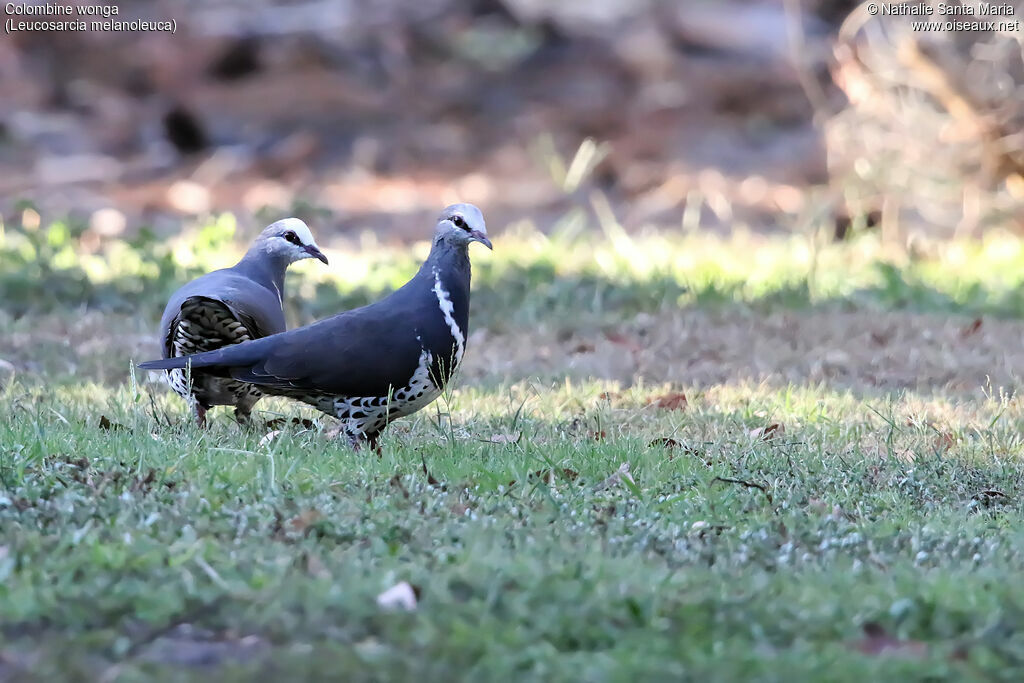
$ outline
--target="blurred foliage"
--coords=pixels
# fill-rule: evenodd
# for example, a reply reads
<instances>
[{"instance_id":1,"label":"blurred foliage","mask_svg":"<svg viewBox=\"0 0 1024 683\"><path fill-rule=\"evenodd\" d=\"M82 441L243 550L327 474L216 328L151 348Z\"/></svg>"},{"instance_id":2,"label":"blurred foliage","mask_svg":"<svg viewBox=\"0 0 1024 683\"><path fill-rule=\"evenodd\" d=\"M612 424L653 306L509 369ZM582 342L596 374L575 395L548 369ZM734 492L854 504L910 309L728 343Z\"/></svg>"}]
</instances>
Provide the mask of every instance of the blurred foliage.
<instances>
[{"instance_id":1,"label":"blurred foliage","mask_svg":"<svg viewBox=\"0 0 1024 683\"><path fill-rule=\"evenodd\" d=\"M821 304L971 314L1024 316L1024 241L1005 233L989 233L982 242L942 242L911 252L886 245L870 233L844 242L818 245L806 236L767 236L736 234L725 237L656 232L633 235L611 228L597 233L573 219L546 236L526 223L499 236L494 253L474 249L473 324L498 328L566 319L572 323L601 324L639 313L690 305L732 305L797 308ZM15 316L83 307L105 310L141 311L155 320L168 296L180 285L204 272L233 263L246 246L237 239L234 217L224 214L199 226L176 243L159 239L145 228L129 239L100 239L79 222L68 219L41 225L28 209L21 220L0 230L0 298L3 310ZM425 243L398 249L382 249L368 235L361 246L335 256L331 270L297 265L289 276L287 307L293 324L301 324L378 299L401 285L414 273L426 252Z\"/></svg>"}]
</instances>

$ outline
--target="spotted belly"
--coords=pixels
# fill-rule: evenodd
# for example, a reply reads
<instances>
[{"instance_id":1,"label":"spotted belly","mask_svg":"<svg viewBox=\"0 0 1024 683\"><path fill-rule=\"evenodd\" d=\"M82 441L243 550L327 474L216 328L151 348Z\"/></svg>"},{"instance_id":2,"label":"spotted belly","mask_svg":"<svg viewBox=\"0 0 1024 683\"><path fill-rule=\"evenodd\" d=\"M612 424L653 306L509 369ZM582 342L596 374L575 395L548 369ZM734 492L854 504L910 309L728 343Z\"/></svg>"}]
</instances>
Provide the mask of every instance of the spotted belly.
<instances>
[{"instance_id":1,"label":"spotted belly","mask_svg":"<svg viewBox=\"0 0 1024 683\"><path fill-rule=\"evenodd\" d=\"M374 436L386 427L391 421L417 412L440 396L443 389L433 381L431 372L433 357L430 352L422 350L416 370L406 385L393 390L389 396L306 396L291 394L293 398L301 400L338 419L344 432L352 436Z\"/></svg>"}]
</instances>

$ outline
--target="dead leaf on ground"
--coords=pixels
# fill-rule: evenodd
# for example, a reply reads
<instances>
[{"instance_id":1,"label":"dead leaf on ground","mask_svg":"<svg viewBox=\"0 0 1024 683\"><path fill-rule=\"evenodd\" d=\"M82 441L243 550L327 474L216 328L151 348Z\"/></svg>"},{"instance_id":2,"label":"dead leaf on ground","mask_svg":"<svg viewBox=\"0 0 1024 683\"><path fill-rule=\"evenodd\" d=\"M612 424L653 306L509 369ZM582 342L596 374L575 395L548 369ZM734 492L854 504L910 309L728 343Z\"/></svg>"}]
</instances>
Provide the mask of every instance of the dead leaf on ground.
<instances>
[{"instance_id":1,"label":"dead leaf on ground","mask_svg":"<svg viewBox=\"0 0 1024 683\"><path fill-rule=\"evenodd\" d=\"M618 392L612 392L606 391L599 394L599 399L604 400L612 400L620 398L621 394Z\"/></svg>"},{"instance_id":2,"label":"dead leaf on ground","mask_svg":"<svg viewBox=\"0 0 1024 683\"><path fill-rule=\"evenodd\" d=\"M289 520L289 527L295 532L301 534L305 534L308 530L319 522L323 518L323 514L318 510L310 508Z\"/></svg>"},{"instance_id":3,"label":"dead leaf on ground","mask_svg":"<svg viewBox=\"0 0 1024 683\"><path fill-rule=\"evenodd\" d=\"M752 439L758 439L767 441L777 437L782 437L785 433L785 429L783 423L773 423L764 427L760 427L749 431L748 434Z\"/></svg>"},{"instance_id":4,"label":"dead leaf on ground","mask_svg":"<svg viewBox=\"0 0 1024 683\"><path fill-rule=\"evenodd\" d=\"M886 346L891 341L895 334L895 329L890 329L883 332L877 331L873 331L870 333L870 337L873 344L880 347Z\"/></svg>"},{"instance_id":5,"label":"dead leaf on ground","mask_svg":"<svg viewBox=\"0 0 1024 683\"><path fill-rule=\"evenodd\" d=\"M413 611L417 608L418 600L419 590L408 582L402 581L389 588L378 595L376 599L378 606L384 609Z\"/></svg>"},{"instance_id":6,"label":"dead leaf on ground","mask_svg":"<svg viewBox=\"0 0 1024 683\"><path fill-rule=\"evenodd\" d=\"M938 432L935 437L934 442L934 449L941 451L947 451L955 445L955 439L954 435L948 432Z\"/></svg>"},{"instance_id":7,"label":"dead leaf on ground","mask_svg":"<svg viewBox=\"0 0 1024 683\"><path fill-rule=\"evenodd\" d=\"M585 342L581 342L574 346L570 351L570 353L576 355L586 353L590 353L595 352L596 348L593 343Z\"/></svg>"},{"instance_id":8,"label":"dead leaf on ground","mask_svg":"<svg viewBox=\"0 0 1024 683\"><path fill-rule=\"evenodd\" d=\"M606 430L598 430L590 433L591 438L596 441L600 441L604 440L607 436Z\"/></svg>"},{"instance_id":9,"label":"dead leaf on ground","mask_svg":"<svg viewBox=\"0 0 1024 683\"><path fill-rule=\"evenodd\" d=\"M983 322L982 318L976 318L972 323L962 329L960 333L961 338L967 338L979 332L983 326Z\"/></svg>"},{"instance_id":10,"label":"dead leaf on ground","mask_svg":"<svg viewBox=\"0 0 1024 683\"><path fill-rule=\"evenodd\" d=\"M903 640L891 635L878 622L868 622L863 625L864 638L851 644L854 649L866 655L873 656L897 656L915 659L920 659L927 656L928 644L921 641L911 640Z\"/></svg>"},{"instance_id":11,"label":"dead leaf on ground","mask_svg":"<svg viewBox=\"0 0 1024 683\"><path fill-rule=\"evenodd\" d=\"M594 487L593 491L601 491L621 484L624 480L629 482L636 489L636 484L630 472L630 464L626 462L621 464L617 471Z\"/></svg>"},{"instance_id":12,"label":"dead leaf on ground","mask_svg":"<svg viewBox=\"0 0 1024 683\"><path fill-rule=\"evenodd\" d=\"M518 444L522 437L522 432L496 434L492 435L487 439L480 440L485 443L500 444Z\"/></svg>"},{"instance_id":13,"label":"dead leaf on ground","mask_svg":"<svg viewBox=\"0 0 1024 683\"><path fill-rule=\"evenodd\" d=\"M648 400L647 404L653 406L658 409L667 410L686 410L688 403L686 395L681 392L672 392Z\"/></svg>"},{"instance_id":14,"label":"dead leaf on ground","mask_svg":"<svg viewBox=\"0 0 1024 683\"><path fill-rule=\"evenodd\" d=\"M131 429L121 424L110 421L104 414L100 419L98 425L99 428L107 431L116 430L122 430L131 433Z\"/></svg>"},{"instance_id":15,"label":"dead leaf on ground","mask_svg":"<svg viewBox=\"0 0 1024 683\"><path fill-rule=\"evenodd\" d=\"M644 347L631 337L616 331L607 331L604 336L607 340L614 344L625 347L629 351L634 354L643 351Z\"/></svg>"},{"instance_id":16,"label":"dead leaf on ground","mask_svg":"<svg viewBox=\"0 0 1024 683\"><path fill-rule=\"evenodd\" d=\"M258 443L258 447L262 447L269 444L280 435L282 430L276 429L269 432L262 437L261 438Z\"/></svg>"}]
</instances>

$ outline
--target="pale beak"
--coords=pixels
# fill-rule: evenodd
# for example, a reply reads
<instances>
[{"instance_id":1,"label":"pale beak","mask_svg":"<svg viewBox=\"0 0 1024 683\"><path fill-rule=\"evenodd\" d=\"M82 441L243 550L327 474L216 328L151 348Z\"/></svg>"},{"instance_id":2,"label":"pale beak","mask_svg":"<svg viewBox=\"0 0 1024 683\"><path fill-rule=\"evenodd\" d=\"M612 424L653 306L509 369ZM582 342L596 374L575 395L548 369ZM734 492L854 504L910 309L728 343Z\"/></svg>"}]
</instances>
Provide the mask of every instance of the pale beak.
<instances>
[{"instance_id":1,"label":"pale beak","mask_svg":"<svg viewBox=\"0 0 1024 683\"><path fill-rule=\"evenodd\" d=\"M485 234L477 230L472 230L470 233L471 237L476 241L480 242L488 248L493 250L493 246L491 242Z\"/></svg>"},{"instance_id":2,"label":"pale beak","mask_svg":"<svg viewBox=\"0 0 1024 683\"><path fill-rule=\"evenodd\" d=\"M311 257L316 258L325 264L329 264L328 259L320 250L316 245L305 245L304 249Z\"/></svg>"}]
</instances>

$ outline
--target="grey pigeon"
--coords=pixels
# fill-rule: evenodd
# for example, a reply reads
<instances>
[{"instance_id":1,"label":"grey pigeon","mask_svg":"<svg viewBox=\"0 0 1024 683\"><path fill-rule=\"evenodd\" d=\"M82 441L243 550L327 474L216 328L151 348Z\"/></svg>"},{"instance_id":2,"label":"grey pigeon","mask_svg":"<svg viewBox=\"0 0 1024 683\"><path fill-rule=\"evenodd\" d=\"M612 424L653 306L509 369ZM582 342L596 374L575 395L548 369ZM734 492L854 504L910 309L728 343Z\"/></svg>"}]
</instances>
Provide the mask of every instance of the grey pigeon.
<instances>
[{"instance_id":1,"label":"grey pigeon","mask_svg":"<svg viewBox=\"0 0 1024 683\"><path fill-rule=\"evenodd\" d=\"M285 396L305 402L340 420L342 429L357 449L362 439L375 449L378 436L390 421L418 411L439 396L463 357L467 337L471 272L468 247L474 240L492 248L481 211L471 204L456 204L445 209L436 224L431 252L413 279L381 301L286 332L192 356L142 363L139 367L151 370L184 368L189 362L193 370L249 383L262 393Z\"/></svg>"},{"instance_id":2,"label":"grey pigeon","mask_svg":"<svg viewBox=\"0 0 1024 683\"><path fill-rule=\"evenodd\" d=\"M286 331L282 300L286 269L292 262L314 257L326 264L328 260L318 247L307 225L297 218L287 218L276 222L264 229L241 260L234 266L209 273L190 282L174 293L165 309L160 323L163 358L182 357ZM233 405L239 422L247 421L253 407L262 395L257 387L196 369L191 372L191 388L185 370L171 369L168 374L173 390L187 400L191 397L197 424L204 427L206 411L214 405Z\"/></svg>"}]
</instances>

